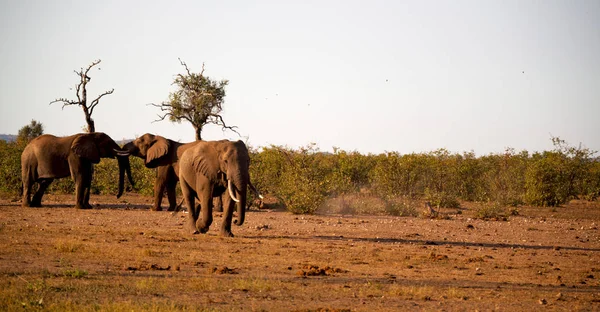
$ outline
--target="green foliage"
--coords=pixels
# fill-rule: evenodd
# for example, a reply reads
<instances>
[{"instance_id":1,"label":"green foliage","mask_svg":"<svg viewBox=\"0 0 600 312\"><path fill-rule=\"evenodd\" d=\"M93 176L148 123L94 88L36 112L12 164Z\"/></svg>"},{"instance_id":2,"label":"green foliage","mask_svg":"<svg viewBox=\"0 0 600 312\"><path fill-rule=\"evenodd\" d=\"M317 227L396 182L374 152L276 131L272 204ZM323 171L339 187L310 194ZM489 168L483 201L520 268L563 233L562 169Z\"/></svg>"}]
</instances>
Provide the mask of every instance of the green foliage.
<instances>
[{"instance_id":1,"label":"green foliage","mask_svg":"<svg viewBox=\"0 0 600 312\"><path fill-rule=\"evenodd\" d=\"M191 123L196 132L196 139L200 140L203 126L210 123L223 126L225 128L233 130L233 128L226 126L221 115L223 108L223 102L226 94L225 89L228 83L228 80L215 81L204 75L204 64L201 73L190 72L186 64L180 60L181 64L186 70L186 74L178 74L173 83L177 89L174 92L170 93L168 101L156 106L160 108L164 113L159 120L163 120L168 117L169 121L179 123L183 120Z\"/></svg>"},{"instance_id":2,"label":"green foliage","mask_svg":"<svg viewBox=\"0 0 600 312\"><path fill-rule=\"evenodd\" d=\"M597 200L600 195L600 159L595 159L597 160L592 161L587 165L587 169L581 182L580 187L580 194L584 199L589 200Z\"/></svg>"},{"instance_id":3,"label":"green foliage","mask_svg":"<svg viewBox=\"0 0 600 312\"><path fill-rule=\"evenodd\" d=\"M517 154L513 149L507 149L504 154L496 155L489 155L481 158L483 169L482 179L484 183L480 184L485 186L482 193L478 196L480 201L495 201L505 205L510 205L515 206L523 203L523 191L525 188L525 173L529 164L529 154L525 151Z\"/></svg>"},{"instance_id":4,"label":"green foliage","mask_svg":"<svg viewBox=\"0 0 600 312\"><path fill-rule=\"evenodd\" d=\"M568 188L565 183L567 178L560 168L565 166L566 158L562 154L554 152L544 152L542 153L534 153L532 161L526 172L526 188L525 199L528 204L542 206L557 206L566 202L569 198Z\"/></svg>"},{"instance_id":5,"label":"green foliage","mask_svg":"<svg viewBox=\"0 0 600 312\"><path fill-rule=\"evenodd\" d=\"M386 201L385 209L386 213L393 216L397 216L414 217L418 216L418 212L414 201L405 199L396 200Z\"/></svg>"},{"instance_id":6,"label":"green foliage","mask_svg":"<svg viewBox=\"0 0 600 312\"><path fill-rule=\"evenodd\" d=\"M119 172L118 161L115 159L102 159L100 163L94 166L94 174L92 184L92 194L115 195L118 193L118 184ZM128 180L125 176L125 190L137 192L143 195L152 195L154 184L156 177L156 169L149 169L144 166L144 161L137 157L130 157L130 164L135 187L133 190Z\"/></svg>"},{"instance_id":7,"label":"green foliage","mask_svg":"<svg viewBox=\"0 0 600 312\"><path fill-rule=\"evenodd\" d=\"M505 207L501 203L497 202L488 202L483 204L477 208L475 214L475 218L486 220L499 220L506 221L508 218L508 214ZM513 210L511 210L511 214L514 214Z\"/></svg>"},{"instance_id":8,"label":"green foliage","mask_svg":"<svg viewBox=\"0 0 600 312\"><path fill-rule=\"evenodd\" d=\"M279 189L277 193L282 200L289 211L296 214L314 213L323 203L327 195L329 185L327 177L328 171L332 168L323 166L327 160L326 156L319 152L316 146L312 145L297 151L287 150L279 147L279 151L287 161L279 178Z\"/></svg>"},{"instance_id":9,"label":"green foliage","mask_svg":"<svg viewBox=\"0 0 600 312\"><path fill-rule=\"evenodd\" d=\"M34 120L31 120L30 124L28 125L23 126L18 132L17 139L17 143L24 146L33 139L43 134L43 126L41 123Z\"/></svg>"},{"instance_id":10,"label":"green foliage","mask_svg":"<svg viewBox=\"0 0 600 312\"><path fill-rule=\"evenodd\" d=\"M416 210L414 202L426 200L434 207L458 208L460 201L490 202L502 207L516 207L523 203L541 206L558 206L573 198L596 199L600 194L600 159L593 157L594 152L582 147L574 148L567 145L564 141L554 138L555 150L531 154L526 151L518 152L508 148L504 153L477 157L472 153L453 154L443 149L427 153L401 155L396 152L374 155L366 155L334 149L334 153L321 152L314 144L296 150L279 146L264 147L259 150L250 150L251 161L250 174L253 184L263 193L277 198L291 213L313 213L322 206L330 211L365 213L384 213L394 215L413 215ZM20 194L21 184L20 155L25 145L0 141L0 195L16 196ZM103 159L95 168L92 190L94 194L116 194L118 185L118 164L116 160ZM130 163L136 187L130 191L152 196L157 170L145 168L142 158L130 157ZM49 189L49 193L74 193L74 184L70 178L55 180ZM495 210L487 206L481 213L481 218L489 218ZM345 207L338 208L324 207L334 202ZM331 201L330 199L349 199L358 196L356 200Z\"/></svg>"},{"instance_id":11,"label":"green foliage","mask_svg":"<svg viewBox=\"0 0 600 312\"><path fill-rule=\"evenodd\" d=\"M63 272L63 274L65 277L74 278L83 278L88 275L88 272L86 270L76 269L68 269Z\"/></svg>"},{"instance_id":12,"label":"green foliage","mask_svg":"<svg viewBox=\"0 0 600 312\"><path fill-rule=\"evenodd\" d=\"M130 164L133 177L135 184L134 192L137 192L143 195L147 195L149 196L153 194L154 186L157 174L157 169L150 169L145 167L143 159L136 157L130 157ZM118 164L115 160L114 164L115 168L110 172L118 172Z\"/></svg>"},{"instance_id":13,"label":"green foliage","mask_svg":"<svg viewBox=\"0 0 600 312\"><path fill-rule=\"evenodd\" d=\"M441 208L439 207L446 208L459 208L460 204L456 196L456 195L444 191L438 192L432 192L427 188L425 194L425 199L430 202L433 207Z\"/></svg>"},{"instance_id":14,"label":"green foliage","mask_svg":"<svg viewBox=\"0 0 600 312\"><path fill-rule=\"evenodd\" d=\"M548 206L557 206L566 203L567 201L580 195L590 198L595 198L596 194L600 193L600 189L595 181L599 181L595 169L598 165L598 160L595 160L591 157L596 153L586 148L579 147L575 148L570 146L564 141L558 138L552 138L555 148L553 151L549 151L534 154L526 171L525 184L526 189L525 200L529 205Z\"/></svg>"},{"instance_id":15,"label":"green foliage","mask_svg":"<svg viewBox=\"0 0 600 312\"><path fill-rule=\"evenodd\" d=\"M0 140L0 194L7 196L17 196L20 194L22 186L21 179L21 175L20 156L24 147L25 146L14 142L7 142L3 140Z\"/></svg>"}]
</instances>

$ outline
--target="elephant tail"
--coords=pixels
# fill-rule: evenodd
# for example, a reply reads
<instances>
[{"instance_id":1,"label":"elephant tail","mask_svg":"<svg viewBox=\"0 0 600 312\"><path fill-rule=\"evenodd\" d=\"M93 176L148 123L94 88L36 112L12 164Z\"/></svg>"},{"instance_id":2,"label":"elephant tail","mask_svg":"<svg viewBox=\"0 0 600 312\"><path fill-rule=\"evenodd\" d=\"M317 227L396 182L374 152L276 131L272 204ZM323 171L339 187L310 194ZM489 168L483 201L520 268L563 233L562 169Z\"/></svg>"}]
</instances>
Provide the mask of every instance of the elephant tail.
<instances>
[{"instance_id":1,"label":"elephant tail","mask_svg":"<svg viewBox=\"0 0 600 312\"><path fill-rule=\"evenodd\" d=\"M184 198L182 198L180 202L176 207L172 213L171 215L174 216L181 210L184 200Z\"/></svg>"}]
</instances>

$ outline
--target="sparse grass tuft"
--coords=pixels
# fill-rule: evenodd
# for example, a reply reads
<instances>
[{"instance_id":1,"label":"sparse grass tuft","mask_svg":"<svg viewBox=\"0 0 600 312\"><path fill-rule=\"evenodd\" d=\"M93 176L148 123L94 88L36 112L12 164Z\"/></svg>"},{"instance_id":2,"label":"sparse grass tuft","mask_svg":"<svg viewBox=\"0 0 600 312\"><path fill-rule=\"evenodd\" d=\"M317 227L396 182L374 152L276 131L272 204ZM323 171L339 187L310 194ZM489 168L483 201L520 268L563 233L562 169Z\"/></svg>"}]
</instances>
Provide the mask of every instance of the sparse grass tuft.
<instances>
[{"instance_id":1,"label":"sparse grass tuft","mask_svg":"<svg viewBox=\"0 0 600 312\"><path fill-rule=\"evenodd\" d=\"M58 240L54 245L55 249L59 251L60 252L69 253L73 253L83 248L83 244L82 244L77 241L73 240Z\"/></svg>"},{"instance_id":2,"label":"sparse grass tuft","mask_svg":"<svg viewBox=\"0 0 600 312\"><path fill-rule=\"evenodd\" d=\"M82 278L88 275L88 273L86 270L78 269L68 269L63 272L63 274L65 277L76 278Z\"/></svg>"},{"instance_id":3,"label":"sparse grass tuft","mask_svg":"<svg viewBox=\"0 0 600 312\"><path fill-rule=\"evenodd\" d=\"M475 218L486 220L494 220L507 221L508 217L506 210L500 203L496 202L489 203L485 203L475 210Z\"/></svg>"},{"instance_id":4,"label":"sparse grass tuft","mask_svg":"<svg viewBox=\"0 0 600 312\"><path fill-rule=\"evenodd\" d=\"M411 286L391 285L388 291L388 295L393 296L397 296L409 300L419 299L428 301L433 297L438 294L433 287L429 286Z\"/></svg>"}]
</instances>

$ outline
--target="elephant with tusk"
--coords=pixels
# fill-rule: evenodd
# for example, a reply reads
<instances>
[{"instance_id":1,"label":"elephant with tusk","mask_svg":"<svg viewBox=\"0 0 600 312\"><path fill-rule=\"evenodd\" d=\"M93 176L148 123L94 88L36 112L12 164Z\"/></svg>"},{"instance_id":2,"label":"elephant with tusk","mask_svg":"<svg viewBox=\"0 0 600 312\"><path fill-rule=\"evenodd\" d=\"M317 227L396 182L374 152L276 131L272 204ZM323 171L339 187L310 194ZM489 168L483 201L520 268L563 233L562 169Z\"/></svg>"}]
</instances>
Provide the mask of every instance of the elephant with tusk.
<instances>
[{"instance_id":1,"label":"elephant with tusk","mask_svg":"<svg viewBox=\"0 0 600 312\"><path fill-rule=\"evenodd\" d=\"M22 176L23 190L22 207L39 207L45 191L54 179L71 176L75 183L76 201L75 208L92 208L89 203L90 189L93 173L93 164L99 163L101 158L113 158L117 157L119 166L119 182L117 198L122 195L124 188L124 176L126 172L131 184L134 185L127 151L122 150L114 140L104 133L96 132L92 133L82 133L64 137L58 137L48 134L42 135L34 139L26 146L21 155ZM38 182L39 187L31 199L32 186Z\"/></svg>"},{"instance_id":2,"label":"elephant with tusk","mask_svg":"<svg viewBox=\"0 0 600 312\"><path fill-rule=\"evenodd\" d=\"M184 200L189 210L188 219L188 227L191 233L206 233L212 222L213 197L221 197L222 204L224 209L221 236L232 237L231 226L234 208L237 208L237 219L233 222L240 227L244 222L247 197L247 189L250 183L249 169L250 159L248 151L243 141L234 141L222 140L220 141L202 141L183 153L179 161L179 176ZM200 206L195 205L196 197L201 202Z\"/></svg>"}]
</instances>

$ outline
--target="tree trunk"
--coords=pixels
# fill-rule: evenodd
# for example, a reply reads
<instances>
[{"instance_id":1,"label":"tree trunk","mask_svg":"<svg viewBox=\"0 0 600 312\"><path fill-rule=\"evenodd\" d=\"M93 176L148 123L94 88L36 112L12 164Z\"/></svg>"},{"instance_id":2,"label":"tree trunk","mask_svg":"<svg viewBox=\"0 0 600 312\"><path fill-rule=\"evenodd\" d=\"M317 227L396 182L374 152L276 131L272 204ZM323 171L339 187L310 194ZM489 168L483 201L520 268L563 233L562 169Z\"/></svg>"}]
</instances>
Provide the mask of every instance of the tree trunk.
<instances>
[{"instance_id":1,"label":"tree trunk","mask_svg":"<svg viewBox=\"0 0 600 312\"><path fill-rule=\"evenodd\" d=\"M86 94L85 85L84 86L84 90L83 88L84 96L82 102L82 106L85 117L85 118L87 125L87 129L88 133L94 133L95 131L95 126L94 121L91 117L91 115L86 102L87 100L85 94Z\"/></svg>"},{"instance_id":2,"label":"tree trunk","mask_svg":"<svg viewBox=\"0 0 600 312\"><path fill-rule=\"evenodd\" d=\"M195 132L195 139L198 141L202 140L201 135L202 127L194 126Z\"/></svg>"},{"instance_id":3,"label":"tree trunk","mask_svg":"<svg viewBox=\"0 0 600 312\"><path fill-rule=\"evenodd\" d=\"M86 116L86 120L88 127L87 126L88 132L89 133L94 133L95 131L95 124L93 119L90 118L92 117Z\"/></svg>"}]
</instances>

